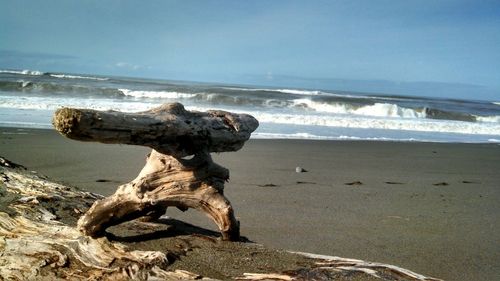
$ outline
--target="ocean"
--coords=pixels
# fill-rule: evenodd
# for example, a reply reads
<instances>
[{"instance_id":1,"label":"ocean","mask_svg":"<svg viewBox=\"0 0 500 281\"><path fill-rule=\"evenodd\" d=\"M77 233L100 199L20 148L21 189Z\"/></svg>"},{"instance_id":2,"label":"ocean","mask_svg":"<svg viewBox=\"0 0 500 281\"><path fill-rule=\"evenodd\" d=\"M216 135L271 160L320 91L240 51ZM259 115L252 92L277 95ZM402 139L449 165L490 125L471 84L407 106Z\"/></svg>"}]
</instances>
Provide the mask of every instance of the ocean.
<instances>
[{"instance_id":1,"label":"ocean","mask_svg":"<svg viewBox=\"0 0 500 281\"><path fill-rule=\"evenodd\" d=\"M478 143L500 143L500 101L461 100L387 95L381 94L326 90L264 87L147 79L61 73L50 73L28 70L0 70L0 126L36 128L52 128L51 119L55 110L62 107L70 107L131 112L144 111L164 103L180 102L189 110L205 111L215 109L251 114L259 120L260 126L251 137L255 138L398 141Z\"/></svg>"}]
</instances>

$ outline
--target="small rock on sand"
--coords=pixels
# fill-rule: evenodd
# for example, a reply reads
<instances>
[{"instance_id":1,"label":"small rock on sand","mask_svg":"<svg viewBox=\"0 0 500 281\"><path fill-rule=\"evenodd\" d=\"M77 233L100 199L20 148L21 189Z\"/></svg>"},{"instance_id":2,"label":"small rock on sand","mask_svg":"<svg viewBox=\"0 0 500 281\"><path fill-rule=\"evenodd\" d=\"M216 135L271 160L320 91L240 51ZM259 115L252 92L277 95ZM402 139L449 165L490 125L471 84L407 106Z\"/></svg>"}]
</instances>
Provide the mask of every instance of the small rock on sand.
<instances>
[{"instance_id":1,"label":"small rock on sand","mask_svg":"<svg viewBox=\"0 0 500 281\"><path fill-rule=\"evenodd\" d=\"M299 166L298 165L295 169L296 172L299 173L307 172L308 171L303 168Z\"/></svg>"}]
</instances>

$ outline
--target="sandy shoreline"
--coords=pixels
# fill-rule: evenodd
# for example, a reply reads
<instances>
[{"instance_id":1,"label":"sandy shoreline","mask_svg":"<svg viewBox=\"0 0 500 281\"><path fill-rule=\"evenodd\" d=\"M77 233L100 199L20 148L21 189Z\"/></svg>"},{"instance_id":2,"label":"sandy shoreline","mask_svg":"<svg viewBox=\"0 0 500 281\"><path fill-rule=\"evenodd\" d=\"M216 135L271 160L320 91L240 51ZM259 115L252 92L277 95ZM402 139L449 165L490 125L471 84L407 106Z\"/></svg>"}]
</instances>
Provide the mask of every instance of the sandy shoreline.
<instances>
[{"instance_id":1,"label":"sandy shoreline","mask_svg":"<svg viewBox=\"0 0 500 281\"><path fill-rule=\"evenodd\" d=\"M419 143L252 140L239 152L214 155L215 161L230 169L232 178L226 186L226 194L231 201L241 222L242 234L251 240L272 247L368 260L394 264L428 275L449 280L495 280L500 274L500 237L499 203L500 193L500 146L493 144L453 144ZM104 194L111 194L118 184L131 180L143 166L148 149L137 147L76 142L59 136L55 131L7 128L0 128L0 155L67 184ZM201 226L214 229L214 225L206 218L192 211L185 213L169 210L170 216ZM294 171L296 166L303 167L310 172L298 174ZM345 185L357 182L362 184Z\"/></svg>"}]
</instances>

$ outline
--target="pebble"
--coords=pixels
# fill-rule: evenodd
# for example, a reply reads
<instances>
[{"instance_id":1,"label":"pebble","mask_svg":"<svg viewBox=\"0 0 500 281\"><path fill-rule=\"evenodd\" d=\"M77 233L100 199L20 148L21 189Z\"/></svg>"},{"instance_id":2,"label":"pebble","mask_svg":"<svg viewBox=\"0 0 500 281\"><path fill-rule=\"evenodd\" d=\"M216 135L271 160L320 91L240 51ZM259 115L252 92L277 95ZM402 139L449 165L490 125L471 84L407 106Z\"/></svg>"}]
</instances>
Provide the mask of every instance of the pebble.
<instances>
[{"instance_id":1,"label":"pebble","mask_svg":"<svg viewBox=\"0 0 500 281\"><path fill-rule=\"evenodd\" d=\"M296 172L299 173L307 172L308 171L303 168L299 166L298 165L295 169Z\"/></svg>"}]
</instances>

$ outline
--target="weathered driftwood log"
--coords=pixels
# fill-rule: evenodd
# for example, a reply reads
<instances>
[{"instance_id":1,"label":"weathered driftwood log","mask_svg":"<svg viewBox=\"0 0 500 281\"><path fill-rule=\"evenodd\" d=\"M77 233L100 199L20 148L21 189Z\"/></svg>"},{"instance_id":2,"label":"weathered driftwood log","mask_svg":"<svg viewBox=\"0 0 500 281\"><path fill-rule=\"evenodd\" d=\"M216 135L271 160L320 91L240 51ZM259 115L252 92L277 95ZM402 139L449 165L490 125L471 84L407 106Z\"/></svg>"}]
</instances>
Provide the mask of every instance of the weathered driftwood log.
<instances>
[{"instance_id":1,"label":"weathered driftwood log","mask_svg":"<svg viewBox=\"0 0 500 281\"><path fill-rule=\"evenodd\" d=\"M249 138L251 134L258 126L258 121L250 115L232 113L224 111L213 111L201 112L187 111L181 103L170 103L144 112L134 113L125 113L114 111L99 111L83 109L64 108L56 111L53 122L56 129L64 135L72 139L83 141L95 141L105 143L129 144L147 146L161 153L177 157L182 157L199 153L236 151L240 149Z\"/></svg>"},{"instance_id":2,"label":"weathered driftwood log","mask_svg":"<svg viewBox=\"0 0 500 281\"><path fill-rule=\"evenodd\" d=\"M18 165L0 157L0 280L124 280L137 279L146 280L140 276L146 276L154 271L165 272L162 268L166 268L168 261L164 253L153 251L129 251L122 245L111 243L105 238L97 239L90 239L82 236L80 232L68 224L72 219L88 207L97 198L102 196L80 191L74 188L55 183L40 177Z\"/></svg>"},{"instance_id":3,"label":"weathered driftwood log","mask_svg":"<svg viewBox=\"0 0 500 281\"><path fill-rule=\"evenodd\" d=\"M241 148L250 135L258 126L257 120L251 116L221 111L195 112L186 111L180 103L164 105L146 112L134 113L124 113L113 111L103 112L91 110L66 108L58 110L54 117L54 125L58 131L69 138L86 141L96 141L106 143L119 143L141 145L153 148L145 166L136 179L119 187L114 195L96 202L79 220L78 227L84 234L94 237L101 237L108 227L141 217L152 219L160 217L169 206L175 206L182 210L193 208L204 212L217 224L224 240L239 240L239 223L235 218L232 206L223 194L224 182L229 179L229 171L211 161L210 152L236 151Z\"/></svg>"}]
</instances>

